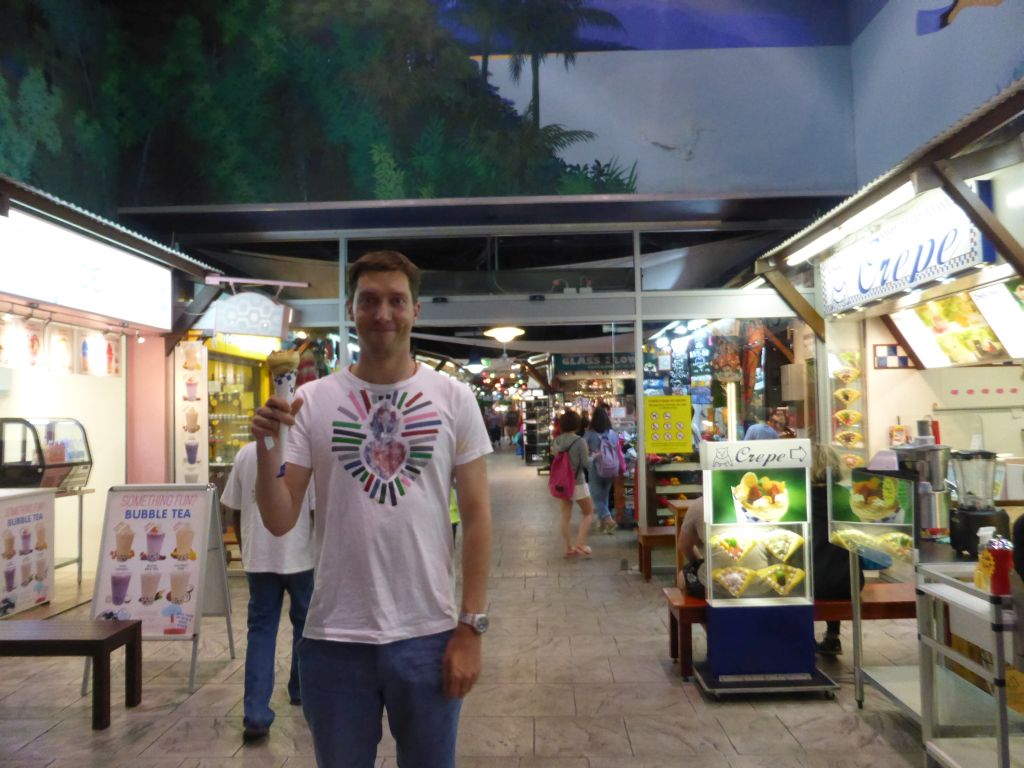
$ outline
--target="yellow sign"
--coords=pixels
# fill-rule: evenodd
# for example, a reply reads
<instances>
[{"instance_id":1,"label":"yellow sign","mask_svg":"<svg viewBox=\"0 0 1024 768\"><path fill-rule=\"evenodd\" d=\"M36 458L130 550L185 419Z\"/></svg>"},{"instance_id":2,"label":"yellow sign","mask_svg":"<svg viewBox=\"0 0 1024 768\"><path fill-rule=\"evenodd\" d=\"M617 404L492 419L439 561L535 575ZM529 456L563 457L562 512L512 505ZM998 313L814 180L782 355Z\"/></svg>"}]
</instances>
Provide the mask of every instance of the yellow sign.
<instances>
[{"instance_id":1,"label":"yellow sign","mask_svg":"<svg viewBox=\"0 0 1024 768\"><path fill-rule=\"evenodd\" d=\"M674 395L672 396L645 396L646 432L646 450L652 453L689 453L693 451L692 408L690 395Z\"/></svg>"}]
</instances>

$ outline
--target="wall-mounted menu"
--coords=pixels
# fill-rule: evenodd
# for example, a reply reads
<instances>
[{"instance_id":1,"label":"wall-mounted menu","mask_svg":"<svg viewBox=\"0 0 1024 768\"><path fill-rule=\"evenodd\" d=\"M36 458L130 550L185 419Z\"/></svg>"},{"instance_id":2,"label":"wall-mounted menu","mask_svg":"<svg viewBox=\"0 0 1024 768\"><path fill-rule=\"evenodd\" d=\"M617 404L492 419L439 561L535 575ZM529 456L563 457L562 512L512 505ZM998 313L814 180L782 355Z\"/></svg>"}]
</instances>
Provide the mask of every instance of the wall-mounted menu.
<instances>
[{"instance_id":1,"label":"wall-mounted menu","mask_svg":"<svg viewBox=\"0 0 1024 768\"><path fill-rule=\"evenodd\" d=\"M1006 359L1008 353L973 299L966 291L891 314L892 320L911 348L926 368L994 362Z\"/></svg>"},{"instance_id":2,"label":"wall-mounted menu","mask_svg":"<svg viewBox=\"0 0 1024 768\"><path fill-rule=\"evenodd\" d=\"M858 350L835 350L829 354L829 370L832 393L831 407L832 425L832 441L843 468L848 472L865 464L866 441L864 433L865 417L865 406L861 355Z\"/></svg>"},{"instance_id":3,"label":"wall-mounted menu","mask_svg":"<svg viewBox=\"0 0 1024 768\"><path fill-rule=\"evenodd\" d=\"M970 292L971 297L979 310L1004 347L1008 355L1013 358L1024 358L1024 334L1019 333L1024 326L1024 280L1016 278L1011 280L988 286Z\"/></svg>"},{"instance_id":4,"label":"wall-mounted menu","mask_svg":"<svg viewBox=\"0 0 1024 768\"><path fill-rule=\"evenodd\" d=\"M190 484L206 484L209 480L208 429L208 416L209 410L207 372L208 360L207 349L200 341L186 341L177 345L174 354L174 408L175 418L174 441L174 475L176 482Z\"/></svg>"}]
</instances>

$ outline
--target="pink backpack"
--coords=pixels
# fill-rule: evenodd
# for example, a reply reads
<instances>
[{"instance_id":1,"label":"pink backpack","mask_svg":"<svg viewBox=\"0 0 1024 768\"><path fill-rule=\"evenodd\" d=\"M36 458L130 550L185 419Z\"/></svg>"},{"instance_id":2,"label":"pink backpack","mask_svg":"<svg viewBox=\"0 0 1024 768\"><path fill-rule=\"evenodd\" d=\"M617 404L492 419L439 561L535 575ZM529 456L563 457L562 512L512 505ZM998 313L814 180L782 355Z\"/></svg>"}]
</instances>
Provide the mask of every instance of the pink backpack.
<instances>
[{"instance_id":1,"label":"pink backpack","mask_svg":"<svg viewBox=\"0 0 1024 768\"><path fill-rule=\"evenodd\" d=\"M573 467L569 454L572 447L576 441L572 442L567 448L556 455L551 464L549 475L549 489L552 496L561 499L571 500L574 494L576 483L576 471Z\"/></svg>"}]
</instances>

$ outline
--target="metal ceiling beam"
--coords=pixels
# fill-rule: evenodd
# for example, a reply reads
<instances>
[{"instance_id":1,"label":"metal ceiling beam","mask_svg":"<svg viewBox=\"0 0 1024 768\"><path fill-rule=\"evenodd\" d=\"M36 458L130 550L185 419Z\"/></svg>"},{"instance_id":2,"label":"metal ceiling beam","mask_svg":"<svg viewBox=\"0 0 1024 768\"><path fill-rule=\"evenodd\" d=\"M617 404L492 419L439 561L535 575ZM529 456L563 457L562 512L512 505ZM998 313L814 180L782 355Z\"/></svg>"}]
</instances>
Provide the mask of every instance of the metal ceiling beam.
<instances>
[{"instance_id":1,"label":"metal ceiling beam","mask_svg":"<svg viewBox=\"0 0 1024 768\"><path fill-rule=\"evenodd\" d=\"M784 274L779 269L771 267L765 262L758 261L756 266L758 275L763 276L793 312L811 328L819 339L825 340L825 320Z\"/></svg>"},{"instance_id":2,"label":"metal ceiling beam","mask_svg":"<svg viewBox=\"0 0 1024 768\"><path fill-rule=\"evenodd\" d=\"M180 309L173 322L171 331L164 335L165 352L169 357L176 345L185 335L206 311L223 290L220 286L212 285L204 285L196 297L186 305Z\"/></svg>"}]
</instances>

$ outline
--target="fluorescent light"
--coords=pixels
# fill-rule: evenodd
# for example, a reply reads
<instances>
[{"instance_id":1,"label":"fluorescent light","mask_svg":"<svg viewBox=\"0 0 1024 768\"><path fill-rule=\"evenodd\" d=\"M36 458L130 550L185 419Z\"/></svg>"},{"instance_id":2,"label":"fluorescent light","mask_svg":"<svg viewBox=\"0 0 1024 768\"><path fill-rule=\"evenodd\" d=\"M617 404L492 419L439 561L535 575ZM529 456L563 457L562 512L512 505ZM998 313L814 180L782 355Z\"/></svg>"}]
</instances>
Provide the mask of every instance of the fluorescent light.
<instances>
[{"instance_id":1,"label":"fluorescent light","mask_svg":"<svg viewBox=\"0 0 1024 768\"><path fill-rule=\"evenodd\" d=\"M489 329L484 331L483 335L493 338L502 343L506 344L525 333L524 329L510 326L502 326Z\"/></svg>"},{"instance_id":2,"label":"fluorescent light","mask_svg":"<svg viewBox=\"0 0 1024 768\"><path fill-rule=\"evenodd\" d=\"M791 266L804 262L835 244L849 234L858 230L893 211L913 199L916 193L913 182L908 181L897 189L848 219L841 224L810 243L791 254L786 259L787 265Z\"/></svg>"},{"instance_id":3,"label":"fluorescent light","mask_svg":"<svg viewBox=\"0 0 1024 768\"><path fill-rule=\"evenodd\" d=\"M1006 198L1006 206L1012 208L1024 207L1024 187L1020 187L1009 193Z\"/></svg>"},{"instance_id":4,"label":"fluorescent light","mask_svg":"<svg viewBox=\"0 0 1024 768\"><path fill-rule=\"evenodd\" d=\"M749 290L759 288L765 285L766 281L764 277L758 276L743 286L742 285L742 289Z\"/></svg>"},{"instance_id":5,"label":"fluorescent light","mask_svg":"<svg viewBox=\"0 0 1024 768\"><path fill-rule=\"evenodd\" d=\"M708 325L709 321L705 319L696 319L690 320L687 324L687 328L692 331L703 327Z\"/></svg>"},{"instance_id":6,"label":"fluorescent light","mask_svg":"<svg viewBox=\"0 0 1024 768\"><path fill-rule=\"evenodd\" d=\"M649 340L655 340L659 338L669 331L675 329L679 325L679 321L672 321L665 326L649 337Z\"/></svg>"}]
</instances>

